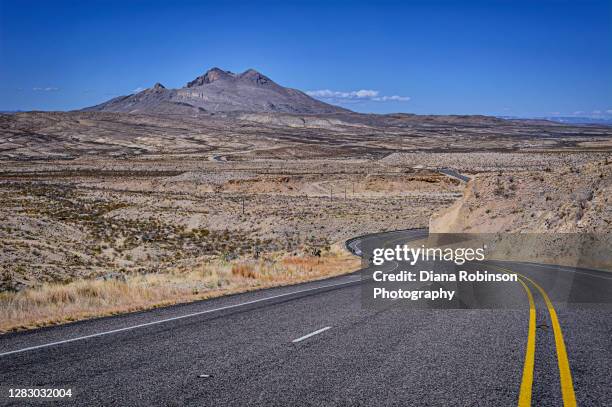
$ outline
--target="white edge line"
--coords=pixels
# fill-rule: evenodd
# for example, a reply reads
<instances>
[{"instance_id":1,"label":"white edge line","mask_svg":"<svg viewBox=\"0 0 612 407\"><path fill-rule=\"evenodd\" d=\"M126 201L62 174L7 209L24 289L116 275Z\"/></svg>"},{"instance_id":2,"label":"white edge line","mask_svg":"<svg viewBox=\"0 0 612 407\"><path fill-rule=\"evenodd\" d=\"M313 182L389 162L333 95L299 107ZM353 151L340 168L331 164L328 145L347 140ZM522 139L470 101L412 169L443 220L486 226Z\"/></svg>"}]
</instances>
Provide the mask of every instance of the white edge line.
<instances>
[{"instance_id":1,"label":"white edge line","mask_svg":"<svg viewBox=\"0 0 612 407\"><path fill-rule=\"evenodd\" d=\"M164 319L136 325L92 334L64 340L24 348L6 352L0 353L0 357L53 346L77 341L117 333L130 330L159 324L182 319L201 315L233 308L287 296L315 290L325 288L353 283L360 280L352 279L352 280L340 283L326 285L277 295L236 304L192 313Z\"/></svg>"},{"instance_id":2,"label":"white edge line","mask_svg":"<svg viewBox=\"0 0 612 407\"><path fill-rule=\"evenodd\" d=\"M328 330L332 327L330 326L323 328L315 331L296 339L291 342L293 343L297 343L318 334Z\"/></svg>"}]
</instances>

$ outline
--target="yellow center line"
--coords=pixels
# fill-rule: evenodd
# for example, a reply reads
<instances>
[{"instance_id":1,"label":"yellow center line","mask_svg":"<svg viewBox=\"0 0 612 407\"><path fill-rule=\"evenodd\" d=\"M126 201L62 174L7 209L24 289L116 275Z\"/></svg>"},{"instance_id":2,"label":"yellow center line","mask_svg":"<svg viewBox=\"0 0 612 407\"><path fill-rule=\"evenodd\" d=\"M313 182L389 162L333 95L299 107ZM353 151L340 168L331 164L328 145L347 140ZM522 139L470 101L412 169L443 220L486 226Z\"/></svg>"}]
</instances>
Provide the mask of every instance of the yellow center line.
<instances>
[{"instance_id":1,"label":"yellow center line","mask_svg":"<svg viewBox=\"0 0 612 407\"><path fill-rule=\"evenodd\" d=\"M518 280L525 290L529 300L529 320L528 337L525 356L522 379L520 389L518 407L530 407L531 405L532 388L534 372L535 358L536 326L536 312L534 299L530 289L521 279Z\"/></svg>"},{"instance_id":2,"label":"yellow center line","mask_svg":"<svg viewBox=\"0 0 612 407\"><path fill-rule=\"evenodd\" d=\"M521 383L518 403L518 407L530 407L531 405L533 379L534 377L535 355L536 333L536 311L535 302L531 291L527 284L521 279L519 277L518 281L524 289L527 295L529 302L529 316L528 335ZM508 274L517 274L515 272L504 270L500 270Z\"/></svg>"},{"instance_id":3,"label":"yellow center line","mask_svg":"<svg viewBox=\"0 0 612 407\"><path fill-rule=\"evenodd\" d=\"M531 279L519 273L514 272L511 270L496 266L491 266L500 270L514 273L529 281L540 293L544 299L550 316L553 329L557 354L557 358L560 376L560 383L564 407L573 407L577 406L569 362L560 324L556 312L552 303L546 292L541 286Z\"/></svg>"}]
</instances>

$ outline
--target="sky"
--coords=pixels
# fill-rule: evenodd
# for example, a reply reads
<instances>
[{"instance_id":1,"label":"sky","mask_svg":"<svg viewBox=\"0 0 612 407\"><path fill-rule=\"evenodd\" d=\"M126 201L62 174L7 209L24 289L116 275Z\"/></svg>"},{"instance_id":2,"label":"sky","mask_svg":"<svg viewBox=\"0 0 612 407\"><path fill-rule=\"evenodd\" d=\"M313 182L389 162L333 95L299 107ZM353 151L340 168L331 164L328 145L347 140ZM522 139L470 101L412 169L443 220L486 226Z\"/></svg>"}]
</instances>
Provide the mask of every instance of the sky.
<instances>
[{"instance_id":1,"label":"sky","mask_svg":"<svg viewBox=\"0 0 612 407\"><path fill-rule=\"evenodd\" d=\"M495 0L483 1L302 1L147 1L141 0L107 1L16 1L0 0L0 110L68 110L93 105L119 95L129 94L159 82L170 88L181 87L213 66L239 73L252 67L282 85L303 90L320 99L358 111L380 113L403 112L422 114L478 114L527 117L565 116L612 117L612 1Z\"/></svg>"}]
</instances>

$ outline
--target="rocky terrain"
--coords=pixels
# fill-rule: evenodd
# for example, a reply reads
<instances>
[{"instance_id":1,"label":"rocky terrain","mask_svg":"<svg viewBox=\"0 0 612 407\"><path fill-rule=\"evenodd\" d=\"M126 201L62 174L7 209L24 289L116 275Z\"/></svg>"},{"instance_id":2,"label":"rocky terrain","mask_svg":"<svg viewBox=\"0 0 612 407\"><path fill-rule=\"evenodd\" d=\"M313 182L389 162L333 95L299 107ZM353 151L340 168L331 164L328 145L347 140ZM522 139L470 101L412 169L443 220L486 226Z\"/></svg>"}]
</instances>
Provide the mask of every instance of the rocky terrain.
<instances>
[{"instance_id":1,"label":"rocky terrain","mask_svg":"<svg viewBox=\"0 0 612 407\"><path fill-rule=\"evenodd\" d=\"M442 233L493 233L497 232L566 233L592 233L607 234L612 232L612 163L607 157L598 162L599 156L594 156L592 161L585 161L584 157L579 156L573 165L552 166L545 161L541 163L543 170L536 169L518 170L513 168L476 175L468 184L462 198L449 208L440 212L433 217L430 224L432 231Z\"/></svg>"},{"instance_id":2,"label":"rocky terrain","mask_svg":"<svg viewBox=\"0 0 612 407\"><path fill-rule=\"evenodd\" d=\"M409 115L374 117L370 115L329 115L307 116L265 113L236 113L201 117L97 112L26 112L0 116L0 158L25 162L33 160L54 160L53 166L62 166L81 161L84 157L107 157L159 159L161 166L167 157L206 157L225 156L227 160L339 158L383 158L390 155L386 162L397 160L400 165L405 157L407 166L414 163L406 153L509 152L522 153L565 153L570 152L609 153L612 148L612 127L586 126L535 125L490 118L470 117L425 117ZM449 166L445 161L455 156L432 156L428 159Z\"/></svg>"},{"instance_id":3,"label":"rocky terrain","mask_svg":"<svg viewBox=\"0 0 612 407\"><path fill-rule=\"evenodd\" d=\"M443 153L434 154L421 152L415 153L395 153L385 157L382 161L390 165L419 166L423 168L439 168L442 164L447 167L456 169L464 174L472 175L503 171L525 171L550 172L554 169L569 167L582 166L590 162L603 161L610 157L610 152L570 152L561 150L554 152L521 151L513 152L503 152Z\"/></svg>"}]
</instances>

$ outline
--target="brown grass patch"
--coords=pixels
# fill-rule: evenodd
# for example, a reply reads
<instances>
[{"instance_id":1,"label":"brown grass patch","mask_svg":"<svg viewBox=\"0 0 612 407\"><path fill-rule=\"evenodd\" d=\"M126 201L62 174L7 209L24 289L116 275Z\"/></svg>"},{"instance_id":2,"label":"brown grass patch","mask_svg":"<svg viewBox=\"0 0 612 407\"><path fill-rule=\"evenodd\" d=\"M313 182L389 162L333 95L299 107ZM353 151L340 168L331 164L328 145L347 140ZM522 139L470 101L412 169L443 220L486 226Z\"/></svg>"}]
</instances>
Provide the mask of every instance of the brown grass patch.
<instances>
[{"instance_id":1,"label":"brown grass patch","mask_svg":"<svg viewBox=\"0 0 612 407\"><path fill-rule=\"evenodd\" d=\"M257 279L257 274L255 270L254 271L254 266L250 264L234 264L231 269L232 275L247 278Z\"/></svg>"},{"instance_id":2,"label":"brown grass patch","mask_svg":"<svg viewBox=\"0 0 612 407\"><path fill-rule=\"evenodd\" d=\"M285 285L343 274L358 269L360 264L359 259L345 252L327 253L322 257L297 256L251 261L238 261L230 263L208 262L189 270L177 270L165 273L126 276L126 281L81 279L67 284L50 283L16 293L6 292L0 294L0 333L34 328L96 317L136 311L253 290L261 288Z\"/></svg>"}]
</instances>

